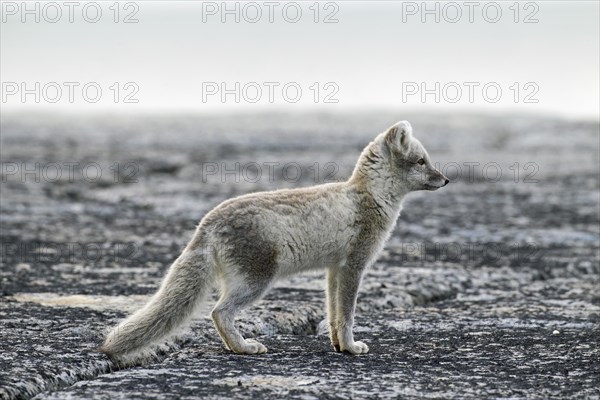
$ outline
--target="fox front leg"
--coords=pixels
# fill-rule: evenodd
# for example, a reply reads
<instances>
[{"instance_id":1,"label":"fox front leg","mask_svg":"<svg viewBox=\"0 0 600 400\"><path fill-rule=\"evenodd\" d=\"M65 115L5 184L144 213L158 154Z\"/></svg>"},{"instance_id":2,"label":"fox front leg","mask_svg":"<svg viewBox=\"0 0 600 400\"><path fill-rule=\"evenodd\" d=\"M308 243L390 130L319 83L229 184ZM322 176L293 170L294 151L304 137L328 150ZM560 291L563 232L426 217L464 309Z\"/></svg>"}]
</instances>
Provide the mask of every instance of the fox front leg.
<instances>
[{"instance_id":1,"label":"fox front leg","mask_svg":"<svg viewBox=\"0 0 600 400\"><path fill-rule=\"evenodd\" d=\"M330 339L332 346L335 351L340 351L338 336L338 320L337 316L338 300L338 271L339 267L333 265L327 272L327 303L328 307L327 311Z\"/></svg>"},{"instance_id":2,"label":"fox front leg","mask_svg":"<svg viewBox=\"0 0 600 400\"><path fill-rule=\"evenodd\" d=\"M339 347L341 351L348 352L355 355L362 354L366 354L369 350L368 346L364 343L359 341L355 341L353 335L353 329L355 309L358 290L362 275L362 268L355 268L353 265L349 264L340 269L337 275L338 288L337 295L337 300L338 304L337 311L337 317L338 321L337 330L337 337L339 341Z\"/></svg>"}]
</instances>

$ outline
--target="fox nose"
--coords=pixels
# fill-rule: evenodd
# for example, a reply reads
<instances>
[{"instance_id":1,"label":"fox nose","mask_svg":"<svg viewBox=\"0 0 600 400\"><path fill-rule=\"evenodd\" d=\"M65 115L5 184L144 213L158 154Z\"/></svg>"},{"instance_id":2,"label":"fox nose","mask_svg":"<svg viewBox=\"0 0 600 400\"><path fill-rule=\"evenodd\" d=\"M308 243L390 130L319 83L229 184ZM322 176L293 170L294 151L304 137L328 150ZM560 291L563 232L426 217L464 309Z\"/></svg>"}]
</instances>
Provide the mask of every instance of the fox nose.
<instances>
[{"instance_id":1,"label":"fox nose","mask_svg":"<svg viewBox=\"0 0 600 400\"><path fill-rule=\"evenodd\" d=\"M443 186L445 186L450 182L449 179L447 179L446 177L445 182Z\"/></svg>"}]
</instances>

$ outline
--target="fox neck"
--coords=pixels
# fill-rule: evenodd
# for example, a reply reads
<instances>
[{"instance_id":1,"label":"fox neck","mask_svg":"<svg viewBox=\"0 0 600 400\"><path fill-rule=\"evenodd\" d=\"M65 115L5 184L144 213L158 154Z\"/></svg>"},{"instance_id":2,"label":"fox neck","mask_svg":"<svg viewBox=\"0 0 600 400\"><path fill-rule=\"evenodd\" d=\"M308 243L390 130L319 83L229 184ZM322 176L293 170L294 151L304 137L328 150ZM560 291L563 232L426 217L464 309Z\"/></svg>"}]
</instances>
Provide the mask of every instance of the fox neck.
<instances>
[{"instance_id":1,"label":"fox neck","mask_svg":"<svg viewBox=\"0 0 600 400\"><path fill-rule=\"evenodd\" d=\"M352 175L349 180L349 184L353 185L363 194L372 199L374 206L382 208L388 215L397 217L400 211L402 200L410 191L406 182L400 181L392 175L389 156L383 147L385 145L378 137L374 142L370 143L362 152Z\"/></svg>"}]
</instances>

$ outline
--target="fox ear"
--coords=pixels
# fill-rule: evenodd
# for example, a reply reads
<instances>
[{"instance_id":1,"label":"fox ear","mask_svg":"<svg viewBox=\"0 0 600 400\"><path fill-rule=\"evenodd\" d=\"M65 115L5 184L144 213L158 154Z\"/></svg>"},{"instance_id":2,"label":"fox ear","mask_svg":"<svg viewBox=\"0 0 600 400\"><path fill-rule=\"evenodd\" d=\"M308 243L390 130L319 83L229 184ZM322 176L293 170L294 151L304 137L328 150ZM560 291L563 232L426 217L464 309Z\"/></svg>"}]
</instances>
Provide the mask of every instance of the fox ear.
<instances>
[{"instance_id":1,"label":"fox ear","mask_svg":"<svg viewBox=\"0 0 600 400\"><path fill-rule=\"evenodd\" d=\"M391 148L395 148L399 150L404 151L408 149L408 145L412 136L412 128L408 121L400 121L389 128L386 133L386 142Z\"/></svg>"}]
</instances>

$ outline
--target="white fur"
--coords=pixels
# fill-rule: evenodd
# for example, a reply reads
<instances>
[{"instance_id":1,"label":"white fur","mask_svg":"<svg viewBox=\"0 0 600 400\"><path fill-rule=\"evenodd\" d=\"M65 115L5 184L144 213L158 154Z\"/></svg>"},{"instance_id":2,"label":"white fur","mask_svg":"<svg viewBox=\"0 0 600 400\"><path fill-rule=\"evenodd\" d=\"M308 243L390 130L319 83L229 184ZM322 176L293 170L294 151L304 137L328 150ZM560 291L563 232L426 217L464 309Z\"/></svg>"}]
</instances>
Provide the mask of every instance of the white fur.
<instances>
[{"instance_id":1,"label":"white fur","mask_svg":"<svg viewBox=\"0 0 600 400\"><path fill-rule=\"evenodd\" d=\"M354 340L352 330L357 292L363 271L373 263L391 233L400 212L402 200L407 193L416 190L434 190L448 183L447 178L434 168L423 145L412 136L412 126L406 121L400 121L375 138L362 152L352 176L348 181L298 189L248 194L223 202L203 218L192 240L170 269L160 289L146 306L120 324L107 336L103 350L114 358L122 360L152 344L161 340L190 317L209 287L216 283L221 291L221 297L212 313L216 328L228 348L237 353L250 354L267 352L266 347L254 340L243 338L234 326L234 317L243 308L262 296L277 278L312 269L327 269L328 289L328 314L332 345L337 350L357 354L368 353L368 345Z\"/></svg>"}]
</instances>

